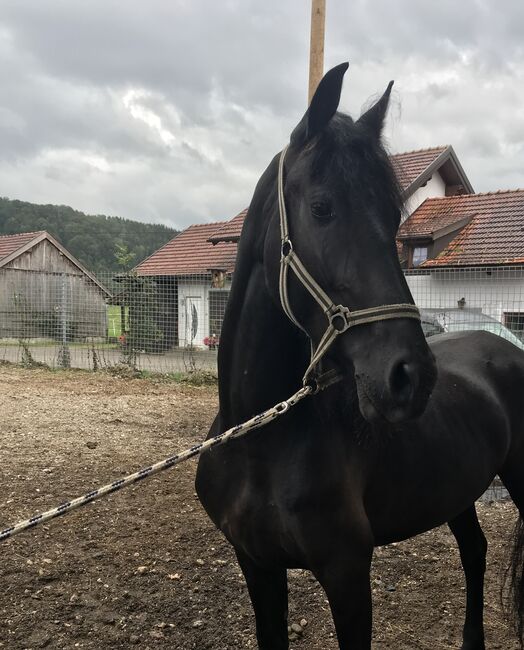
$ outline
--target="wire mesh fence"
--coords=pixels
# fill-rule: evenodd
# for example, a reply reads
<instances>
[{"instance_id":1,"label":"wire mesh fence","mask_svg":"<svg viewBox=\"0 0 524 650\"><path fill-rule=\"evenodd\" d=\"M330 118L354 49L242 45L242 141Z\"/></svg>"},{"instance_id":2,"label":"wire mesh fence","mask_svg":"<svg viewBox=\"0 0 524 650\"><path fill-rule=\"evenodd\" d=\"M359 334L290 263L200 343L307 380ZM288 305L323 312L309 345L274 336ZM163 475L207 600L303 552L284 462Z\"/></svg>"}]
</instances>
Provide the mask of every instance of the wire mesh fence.
<instances>
[{"instance_id":1,"label":"wire mesh fence","mask_svg":"<svg viewBox=\"0 0 524 650\"><path fill-rule=\"evenodd\" d=\"M231 279L210 274L198 276L170 277L143 277L130 272L93 278L79 272L32 271L8 268L0 270L0 360L34 366L44 364L53 367L69 367L95 370L121 365L157 373L173 373L197 370L215 370L223 318Z\"/></svg>"},{"instance_id":2,"label":"wire mesh fence","mask_svg":"<svg viewBox=\"0 0 524 650\"><path fill-rule=\"evenodd\" d=\"M175 373L199 370L215 371L223 319L231 282L230 275L219 272L187 276L141 276L130 272L94 277L70 268L66 271L39 271L17 268L0 269L0 360L29 365L45 364L51 367L68 367L94 370L122 365L140 370L162 373ZM406 271L406 278L416 303L422 310L423 327L427 336L442 332L472 329L486 329L511 341L524 350L524 268L507 266L463 269L419 269Z\"/></svg>"},{"instance_id":3,"label":"wire mesh fence","mask_svg":"<svg viewBox=\"0 0 524 650\"><path fill-rule=\"evenodd\" d=\"M16 268L0 269L0 360L26 365L99 370L119 367L165 374L199 371L215 372L225 310L231 284L231 276L220 272L187 276L140 276L133 273L124 273L94 277L70 268L66 271L38 271ZM428 337L438 333L483 328L507 339L524 350L524 268L507 266L468 269L406 270L407 283L421 312L423 330ZM491 501L509 498L504 487L497 478L482 498Z\"/></svg>"}]
</instances>

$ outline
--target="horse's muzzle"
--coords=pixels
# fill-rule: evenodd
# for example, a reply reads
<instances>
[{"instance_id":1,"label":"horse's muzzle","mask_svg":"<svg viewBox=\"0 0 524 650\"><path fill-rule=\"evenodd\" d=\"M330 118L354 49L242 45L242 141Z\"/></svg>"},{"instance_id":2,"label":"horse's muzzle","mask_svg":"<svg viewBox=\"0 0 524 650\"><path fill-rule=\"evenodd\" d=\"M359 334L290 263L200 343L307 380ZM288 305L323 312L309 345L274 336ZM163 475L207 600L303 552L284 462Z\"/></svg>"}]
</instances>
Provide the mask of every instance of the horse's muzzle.
<instances>
[{"instance_id":1,"label":"horse's muzzle","mask_svg":"<svg viewBox=\"0 0 524 650\"><path fill-rule=\"evenodd\" d=\"M435 383L437 374L435 360L428 348L426 358L420 360L400 355L389 362L385 362L375 376L367 369L363 371L355 370L355 375L359 400L359 408L364 418L371 423L378 422L395 424L414 419L420 416L425 409Z\"/></svg>"}]
</instances>

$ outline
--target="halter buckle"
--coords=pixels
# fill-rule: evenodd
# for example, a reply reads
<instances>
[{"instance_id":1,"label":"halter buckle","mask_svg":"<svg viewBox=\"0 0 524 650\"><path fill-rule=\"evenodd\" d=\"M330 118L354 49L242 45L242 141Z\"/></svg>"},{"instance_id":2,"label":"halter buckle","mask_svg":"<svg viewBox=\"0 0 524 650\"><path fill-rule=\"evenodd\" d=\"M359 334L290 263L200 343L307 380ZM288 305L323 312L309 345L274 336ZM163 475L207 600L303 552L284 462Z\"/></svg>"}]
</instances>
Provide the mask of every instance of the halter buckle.
<instances>
[{"instance_id":1,"label":"halter buckle","mask_svg":"<svg viewBox=\"0 0 524 650\"><path fill-rule=\"evenodd\" d=\"M336 305L333 309L328 315L330 326L334 329L340 334L346 331L351 325L350 314L351 314L350 309L346 307L341 305Z\"/></svg>"}]
</instances>

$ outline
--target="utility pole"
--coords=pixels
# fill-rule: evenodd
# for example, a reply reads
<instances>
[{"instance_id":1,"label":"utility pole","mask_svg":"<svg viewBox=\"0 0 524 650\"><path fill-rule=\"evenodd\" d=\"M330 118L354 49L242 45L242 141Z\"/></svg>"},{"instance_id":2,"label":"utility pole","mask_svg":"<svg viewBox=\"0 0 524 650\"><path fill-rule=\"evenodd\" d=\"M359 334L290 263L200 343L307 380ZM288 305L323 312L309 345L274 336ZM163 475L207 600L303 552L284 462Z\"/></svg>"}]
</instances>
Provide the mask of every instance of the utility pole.
<instances>
[{"instance_id":1,"label":"utility pole","mask_svg":"<svg viewBox=\"0 0 524 650\"><path fill-rule=\"evenodd\" d=\"M310 52L309 83L309 89L308 104L310 103L316 89L323 75L324 63L324 48L325 26L326 0L312 0L311 23Z\"/></svg>"}]
</instances>

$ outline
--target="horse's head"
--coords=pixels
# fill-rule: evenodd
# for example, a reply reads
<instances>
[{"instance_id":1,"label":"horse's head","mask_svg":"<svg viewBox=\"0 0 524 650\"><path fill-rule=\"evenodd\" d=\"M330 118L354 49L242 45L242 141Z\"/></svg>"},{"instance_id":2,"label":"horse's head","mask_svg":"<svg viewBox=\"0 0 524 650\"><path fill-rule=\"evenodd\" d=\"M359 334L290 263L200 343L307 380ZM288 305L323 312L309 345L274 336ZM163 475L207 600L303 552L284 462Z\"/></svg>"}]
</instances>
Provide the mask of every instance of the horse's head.
<instances>
[{"instance_id":1,"label":"horse's head","mask_svg":"<svg viewBox=\"0 0 524 650\"><path fill-rule=\"evenodd\" d=\"M321 82L305 115L293 132L285 160L283 193L292 248L316 282L335 305L343 305L353 311L386 305L414 304L399 262L395 239L400 220L401 200L397 180L381 143L381 131L388 104L392 83L388 87L382 98L355 122L349 116L337 113L343 77L348 65L344 64L329 71ZM400 422L418 416L423 412L435 382L436 370L434 359L425 341L419 320L407 317L396 317L351 327L337 337L328 353L329 358L338 368L354 375L358 391L360 411L368 421ZM327 317L295 272L289 273L286 281L287 301L295 318L317 346L326 331ZM265 258L271 284L275 288L276 245L276 227L274 221L266 242Z\"/></svg>"}]
</instances>

